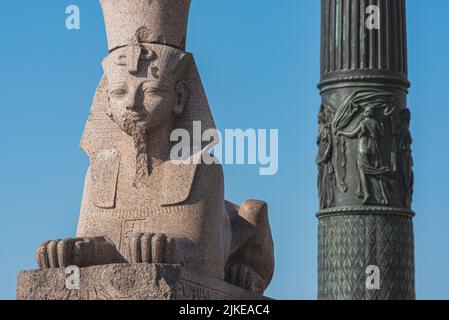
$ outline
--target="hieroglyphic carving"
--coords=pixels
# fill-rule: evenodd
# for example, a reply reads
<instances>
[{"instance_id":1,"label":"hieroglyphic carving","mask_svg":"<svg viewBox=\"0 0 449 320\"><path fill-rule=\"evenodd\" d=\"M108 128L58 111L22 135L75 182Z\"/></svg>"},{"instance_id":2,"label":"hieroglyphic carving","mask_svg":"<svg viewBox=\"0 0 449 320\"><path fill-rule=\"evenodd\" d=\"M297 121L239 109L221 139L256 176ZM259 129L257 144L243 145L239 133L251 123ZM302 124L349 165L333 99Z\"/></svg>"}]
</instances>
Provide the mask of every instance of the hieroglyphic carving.
<instances>
[{"instance_id":1,"label":"hieroglyphic carving","mask_svg":"<svg viewBox=\"0 0 449 320\"><path fill-rule=\"evenodd\" d=\"M183 280L177 284L176 293L177 297L180 298L187 300L211 300L211 291L204 287L197 285L194 283Z\"/></svg>"},{"instance_id":2,"label":"hieroglyphic carving","mask_svg":"<svg viewBox=\"0 0 449 320\"><path fill-rule=\"evenodd\" d=\"M222 281L199 274L194 273L178 265L156 264L113 264L80 269L81 275L81 282L79 290L70 290L64 285L65 277L63 269L36 270L23 272L19 275L17 299L48 300L161 300L260 300L265 298Z\"/></svg>"}]
</instances>

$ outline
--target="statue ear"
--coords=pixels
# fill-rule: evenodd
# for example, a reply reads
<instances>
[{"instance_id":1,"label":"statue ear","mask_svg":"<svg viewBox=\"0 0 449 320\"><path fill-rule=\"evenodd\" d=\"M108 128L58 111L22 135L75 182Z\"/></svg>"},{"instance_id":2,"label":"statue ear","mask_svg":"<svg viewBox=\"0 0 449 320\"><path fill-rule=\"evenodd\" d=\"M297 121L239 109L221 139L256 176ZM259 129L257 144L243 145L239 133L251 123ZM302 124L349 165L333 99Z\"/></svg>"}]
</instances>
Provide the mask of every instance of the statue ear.
<instances>
[{"instance_id":1,"label":"statue ear","mask_svg":"<svg viewBox=\"0 0 449 320\"><path fill-rule=\"evenodd\" d=\"M184 81L179 81L176 86L176 90L175 95L176 93L176 100L174 110L175 115L178 116L182 114L187 103L188 97L188 87L186 82Z\"/></svg>"}]
</instances>

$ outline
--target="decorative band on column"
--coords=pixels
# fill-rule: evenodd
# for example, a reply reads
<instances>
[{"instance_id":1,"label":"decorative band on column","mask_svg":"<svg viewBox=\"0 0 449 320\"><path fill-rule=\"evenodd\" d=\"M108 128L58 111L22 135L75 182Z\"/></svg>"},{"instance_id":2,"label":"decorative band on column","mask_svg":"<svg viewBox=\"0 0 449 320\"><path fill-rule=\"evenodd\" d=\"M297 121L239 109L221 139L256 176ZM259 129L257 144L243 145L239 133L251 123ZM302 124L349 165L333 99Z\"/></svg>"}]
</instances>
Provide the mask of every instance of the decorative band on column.
<instances>
[{"instance_id":1,"label":"decorative band on column","mask_svg":"<svg viewBox=\"0 0 449 320\"><path fill-rule=\"evenodd\" d=\"M408 208L399 208L380 206L355 206L351 207L347 206L345 207L336 207L325 209L320 210L317 214L317 218L322 218L330 216L345 215L397 215L411 218L415 216L415 212Z\"/></svg>"}]
</instances>

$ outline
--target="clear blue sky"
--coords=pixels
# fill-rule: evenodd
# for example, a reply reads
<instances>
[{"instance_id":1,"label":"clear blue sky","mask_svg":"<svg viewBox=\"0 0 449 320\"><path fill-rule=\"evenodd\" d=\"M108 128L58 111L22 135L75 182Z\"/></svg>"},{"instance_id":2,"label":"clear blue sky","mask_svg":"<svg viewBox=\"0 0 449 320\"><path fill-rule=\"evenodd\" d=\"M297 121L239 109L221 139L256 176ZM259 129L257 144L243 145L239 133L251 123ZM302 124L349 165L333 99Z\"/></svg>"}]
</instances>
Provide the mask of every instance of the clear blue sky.
<instances>
[{"instance_id":1,"label":"clear blue sky","mask_svg":"<svg viewBox=\"0 0 449 320\"><path fill-rule=\"evenodd\" d=\"M188 39L188 50L195 54L218 128L278 128L280 136L279 173L271 177L260 177L256 166L225 166L227 199L239 203L247 198L265 199L269 204L276 249L276 273L267 294L277 299L316 299L317 207L315 153L316 120L320 99L316 85L319 79L319 0L193 0ZM100 62L107 52L103 19L98 1L90 0L26 1L3 1L0 11L1 68L0 85L2 96L0 100L0 215L0 298L15 299L15 279L19 270L35 268L34 251L42 240L75 236L83 182L88 159L78 146L96 86L102 74ZM413 113L412 133L414 137L416 184L414 208L417 213L415 221L417 296L422 299L449 299L449 143L449 101L449 24L447 20L449 1L445 0L408 1L408 26L410 78L413 85L409 97L409 106ZM71 4L79 5L81 12L81 31L68 31L65 27L65 7Z\"/></svg>"}]
</instances>

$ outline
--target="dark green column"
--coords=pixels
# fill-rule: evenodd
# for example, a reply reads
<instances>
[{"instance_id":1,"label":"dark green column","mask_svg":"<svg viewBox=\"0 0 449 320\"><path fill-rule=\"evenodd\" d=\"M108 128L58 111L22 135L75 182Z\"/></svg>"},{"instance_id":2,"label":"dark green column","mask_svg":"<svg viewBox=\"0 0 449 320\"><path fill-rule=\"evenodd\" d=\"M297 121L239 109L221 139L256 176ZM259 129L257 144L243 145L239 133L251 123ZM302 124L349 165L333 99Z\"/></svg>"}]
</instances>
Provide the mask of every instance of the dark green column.
<instances>
[{"instance_id":1,"label":"dark green column","mask_svg":"<svg viewBox=\"0 0 449 320\"><path fill-rule=\"evenodd\" d=\"M406 103L408 90L405 0L321 0L321 80L319 87L321 91L322 103L319 114L318 156L317 161L319 172L318 182L320 202L319 221L319 254L318 259L319 299L415 299L414 268L413 212L411 208L413 189L413 163L411 149L412 139L409 131L410 113ZM376 290L376 274L368 273L370 265L379 269L379 286ZM365 22L375 22L377 16L379 24ZM374 10L367 10L371 5Z\"/></svg>"}]
</instances>

